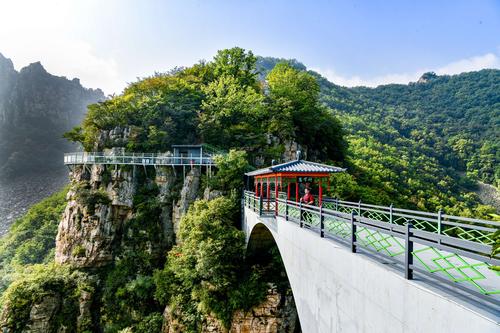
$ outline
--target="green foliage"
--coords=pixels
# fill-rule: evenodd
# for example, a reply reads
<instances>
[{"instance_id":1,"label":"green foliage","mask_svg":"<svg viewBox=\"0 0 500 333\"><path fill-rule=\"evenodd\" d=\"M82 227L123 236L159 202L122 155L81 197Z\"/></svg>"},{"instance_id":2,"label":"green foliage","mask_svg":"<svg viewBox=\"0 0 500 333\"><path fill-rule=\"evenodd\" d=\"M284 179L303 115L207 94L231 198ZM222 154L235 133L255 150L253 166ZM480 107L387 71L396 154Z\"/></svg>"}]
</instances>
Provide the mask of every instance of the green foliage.
<instances>
[{"instance_id":1,"label":"green foliage","mask_svg":"<svg viewBox=\"0 0 500 333\"><path fill-rule=\"evenodd\" d=\"M244 181L244 174L252 169L247 159L247 155L245 151L230 150L228 154L215 156L215 162L217 166L217 173L209 181L209 185L211 188L227 192L233 190L237 191L237 194L241 192L244 186L243 179Z\"/></svg>"},{"instance_id":2,"label":"green foliage","mask_svg":"<svg viewBox=\"0 0 500 333\"><path fill-rule=\"evenodd\" d=\"M376 122L383 128L391 128L395 130L394 134L410 141L413 149L421 154L435 158L441 164L459 171L466 171L469 176L491 184L499 185L500 165L500 135L497 129L500 121L500 70L483 70L451 76L437 76L431 72L423 76L421 82L407 85L390 85L380 86L374 89L366 88L354 88L351 93L355 103L363 107L350 107L349 113L362 117L365 121ZM384 138L383 143L389 143L390 138ZM329 105L333 106L329 100Z\"/></svg>"},{"instance_id":3,"label":"green foliage","mask_svg":"<svg viewBox=\"0 0 500 333\"><path fill-rule=\"evenodd\" d=\"M54 332L59 326L64 326L71 331L76 331L76 320L79 313L79 298L82 291L93 291L94 287L93 282L83 273L76 271L72 271L69 267L52 264L46 265L34 265L29 268L12 283L6 291L2 298L2 302L7 310L3 315L4 320L3 324L7 329L15 332L19 332L24 330L28 322L30 311L33 305L46 301L50 305L55 306L55 316L51 322L53 326ZM88 327L80 327L82 331L86 329L92 329L90 322Z\"/></svg>"},{"instance_id":4,"label":"green foliage","mask_svg":"<svg viewBox=\"0 0 500 333\"><path fill-rule=\"evenodd\" d=\"M319 87L314 77L303 71L297 70L294 63L279 65L269 76L269 89L262 89L265 85L257 80L256 57L250 52L236 47L219 51L211 62L202 62L191 67L155 75L132 84L121 95L91 106L81 128L76 128L64 135L70 140L81 142L86 150L100 150L111 147L124 147L129 151L152 152L164 152L170 149L172 144L189 144L201 142L225 149L236 149L248 151L250 160L264 158L265 164L281 157L285 141L293 140L307 146L312 160L343 160L345 147L340 124L327 109L319 103ZM127 138L109 138L99 141L101 131L109 131L116 128L123 130L127 128L130 132Z\"/></svg>"},{"instance_id":5,"label":"green foliage","mask_svg":"<svg viewBox=\"0 0 500 333\"><path fill-rule=\"evenodd\" d=\"M275 135L283 139L295 138L300 143L308 147L310 154L309 159L343 161L345 145L340 123L319 101L320 88L315 78L307 72L297 70L286 63L278 63L267 76L271 100L271 119L269 123L270 129Z\"/></svg>"},{"instance_id":6,"label":"green foliage","mask_svg":"<svg viewBox=\"0 0 500 333\"><path fill-rule=\"evenodd\" d=\"M65 136L74 138L83 143L86 150L101 149L113 146L124 146L131 151L144 151L151 152L168 150L172 144L194 143L196 139L196 116L201 104L202 93L199 86L199 78L187 75L175 75L165 74L152 77L133 84L126 89L123 94L97 104L90 105L88 113L83 123L81 135L71 135L72 131ZM110 130L116 127L127 127L131 129L130 138L125 142L105 142L103 147L95 147L100 130ZM77 129L72 132L79 133Z\"/></svg>"},{"instance_id":7,"label":"green foliage","mask_svg":"<svg viewBox=\"0 0 500 333\"><path fill-rule=\"evenodd\" d=\"M63 211L66 205L65 197L68 189L65 189L51 196L30 208L26 215L16 221L10 228L9 233L0 239L0 294L3 292L23 269L23 266L41 263L47 263L53 261L53 253L52 251L55 247L55 239L57 232L57 228Z\"/></svg>"},{"instance_id":8,"label":"green foliage","mask_svg":"<svg viewBox=\"0 0 500 333\"><path fill-rule=\"evenodd\" d=\"M114 263L103 275L104 282L102 296L101 320L107 332L115 332L127 328L131 328L135 331L145 331L149 326L153 330L163 309L154 298L155 288L152 277L154 269L163 265L164 261L164 249L165 243L162 226L160 219L161 207L156 197L159 191L157 185L151 182L143 172L138 171L136 175L140 185L134 198L134 216L123 227L122 243L125 244ZM158 248L151 250L151 244L157 244Z\"/></svg>"},{"instance_id":9,"label":"green foliage","mask_svg":"<svg viewBox=\"0 0 500 333\"><path fill-rule=\"evenodd\" d=\"M204 89L206 97L202 104L202 112L200 115L200 129L204 141L223 148L246 147L253 147L263 140L262 135L262 131L259 125L265 114L265 110L263 102L263 95L253 87L240 85L238 79L232 76L223 76L212 82Z\"/></svg>"},{"instance_id":10,"label":"green foliage","mask_svg":"<svg viewBox=\"0 0 500 333\"><path fill-rule=\"evenodd\" d=\"M111 201L106 191L102 188L96 189L92 189L87 181L83 181L78 183L75 187L75 196L77 201L82 205L87 206L91 215L94 212L96 205L108 205Z\"/></svg>"},{"instance_id":11,"label":"green foliage","mask_svg":"<svg viewBox=\"0 0 500 333\"><path fill-rule=\"evenodd\" d=\"M77 126L75 127L69 131L64 133L63 136L63 137L72 142L82 142L85 138L82 132L82 128L79 126Z\"/></svg>"},{"instance_id":12,"label":"green foliage","mask_svg":"<svg viewBox=\"0 0 500 333\"><path fill-rule=\"evenodd\" d=\"M251 51L246 52L244 49L237 47L233 47L235 48L220 50L214 58L213 65L213 72L216 77L230 77L234 78L238 81L238 85L244 87L255 87L257 83L255 69L256 61L257 59Z\"/></svg>"},{"instance_id":13,"label":"green foliage","mask_svg":"<svg viewBox=\"0 0 500 333\"><path fill-rule=\"evenodd\" d=\"M154 313L144 317L139 324L136 325L134 332L141 333L150 333L161 332L162 325L163 321L163 317L161 313Z\"/></svg>"},{"instance_id":14,"label":"green foliage","mask_svg":"<svg viewBox=\"0 0 500 333\"><path fill-rule=\"evenodd\" d=\"M190 208L188 213L182 218L179 231L180 245L176 245L169 253L166 266L163 270L155 273L155 280L157 287L156 297L163 304L168 304L174 309L174 313L183 313L179 319L189 332L197 332L202 316L212 313L228 327L233 313L236 309L247 308L260 300L263 294L262 282L257 277L252 275L244 265L244 252L245 244L243 232L237 230L234 226L238 219L238 212L237 201L232 198L221 197L210 201L196 201Z\"/></svg>"}]
</instances>

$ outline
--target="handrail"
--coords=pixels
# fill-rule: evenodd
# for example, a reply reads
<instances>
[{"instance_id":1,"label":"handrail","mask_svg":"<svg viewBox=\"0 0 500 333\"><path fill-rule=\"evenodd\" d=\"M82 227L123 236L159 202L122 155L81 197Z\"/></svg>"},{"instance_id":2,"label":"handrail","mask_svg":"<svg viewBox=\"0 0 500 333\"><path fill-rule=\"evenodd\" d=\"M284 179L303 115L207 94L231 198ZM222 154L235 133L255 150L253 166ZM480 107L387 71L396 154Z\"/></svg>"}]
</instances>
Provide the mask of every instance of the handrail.
<instances>
[{"instance_id":1,"label":"handrail","mask_svg":"<svg viewBox=\"0 0 500 333\"><path fill-rule=\"evenodd\" d=\"M487 301L500 308L500 273L490 269L493 266L500 266L500 255L491 256L493 234L498 228L483 225L497 226L493 221L466 218L465 223L460 222L462 217L446 215L446 221L441 214L405 210L405 214L395 213L396 208L379 206L375 209L359 203L355 205L349 201L346 206L335 200L336 205L330 205L328 201L320 206L310 205L281 198L262 198L249 191L244 191L244 205L262 216L281 217L288 221L319 234L322 238L334 239L350 246L353 252L366 251L373 253L378 257L394 260L405 273L406 278L413 279L413 273L422 274L429 278L435 277L436 282L449 284L470 295ZM435 225L440 221L440 228L432 228L424 223ZM391 214L391 220L387 221L387 209ZM412 213L427 213L421 215ZM481 222L483 226L476 225Z\"/></svg>"}]
</instances>

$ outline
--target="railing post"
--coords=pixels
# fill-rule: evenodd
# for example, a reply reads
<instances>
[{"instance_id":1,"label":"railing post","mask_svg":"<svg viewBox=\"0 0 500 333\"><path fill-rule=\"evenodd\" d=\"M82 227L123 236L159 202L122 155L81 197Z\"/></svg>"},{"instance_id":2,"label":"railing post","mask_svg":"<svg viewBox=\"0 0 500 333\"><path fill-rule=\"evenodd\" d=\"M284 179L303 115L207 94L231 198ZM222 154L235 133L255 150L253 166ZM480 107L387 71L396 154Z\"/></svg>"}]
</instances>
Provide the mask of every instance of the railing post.
<instances>
[{"instance_id":1,"label":"railing post","mask_svg":"<svg viewBox=\"0 0 500 333\"><path fill-rule=\"evenodd\" d=\"M262 216L263 212L263 198L261 197L259 197L259 216Z\"/></svg>"},{"instance_id":2,"label":"railing post","mask_svg":"<svg viewBox=\"0 0 500 333\"><path fill-rule=\"evenodd\" d=\"M355 214L354 210L352 211L351 212L351 251L352 253L356 253L357 252L356 245L356 233Z\"/></svg>"},{"instance_id":3,"label":"railing post","mask_svg":"<svg viewBox=\"0 0 500 333\"><path fill-rule=\"evenodd\" d=\"M358 203L358 216L361 216L361 200L359 200Z\"/></svg>"},{"instance_id":4,"label":"railing post","mask_svg":"<svg viewBox=\"0 0 500 333\"><path fill-rule=\"evenodd\" d=\"M289 208L288 203L288 199L285 199L285 220L288 221L288 214Z\"/></svg>"},{"instance_id":5,"label":"railing post","mask_svg":"<svg viewBox=\"0 0 500 333\"><path fill-rule=\"evenodd\" d=\"M442 217L442 211L443 210L439 209L438 214L438 227L437 225L438 229L437 232L439 236L441 234L441 230L442 226L441 227Z\"/></svg>"},{"instance_id":6,"label":"railing post","mask_svg":"<svg viewBox=\"0 0 500 333\"><path fill-rule=\"evenodd\" d=\"M302 215L302 202L299 202L299 225L302 229L303 226Z\"/></svg>"},{"instance_id":7,"label":"railing post","mask_svg":"<svg viewBox=\"0 0 500 333\"><path fill-rule=\"evenodd\" d=\"M390 208L389 206L390 210L389 223L392 224L393 222L393 205L391 202Z\"/></svg>"},{"instance_id":8,"label":"railing post","mask_svg":"<svg viewBox=\"0 0 500 333\"><path fill-rule=\"evenodd\" d=\"M324 222L323 209L323 205L321 204L319 208L320 220L320 237L323 238L324 238Z\"/></svg>"},{"instance_id":9,"label":"railing post","mask_svg":"<svg viewBox=\"0 0 500 333\"><path fill-rule=\"evenodd\" d=\"M412 224L407 222L406 226L405 239L405 278L409 280L413 280L413 270L410 266L414 265L413 264L413 241L411 240L412 234Z\"/></svg>"},{"instance_id":10,"label":"railing post","mask_svg":"<svg viewBox=\"0 0 500 333\"><path fill-rule=\"evenodd\" d=\"M278 201L278 197L276 197L275 200L275 216L278 216L278 206L279 202Z\"/></svg>"},{"instance_id":11,"label":"railing post","mask_svg":"<svg viewBox=\"0 0 500 333\"><path fill-rule=\"evenodd\" d=\"M335 198L335 210L338 211L338 198Z\"/></svg>"}]
</instances>

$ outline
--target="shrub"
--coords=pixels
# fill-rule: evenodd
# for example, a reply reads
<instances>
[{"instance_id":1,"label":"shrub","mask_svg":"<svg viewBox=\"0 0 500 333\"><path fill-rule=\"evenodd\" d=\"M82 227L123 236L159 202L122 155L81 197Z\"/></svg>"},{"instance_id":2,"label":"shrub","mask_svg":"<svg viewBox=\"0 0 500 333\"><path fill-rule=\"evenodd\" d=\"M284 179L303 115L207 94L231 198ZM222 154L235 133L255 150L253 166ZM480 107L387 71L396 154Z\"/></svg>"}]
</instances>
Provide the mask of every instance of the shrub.
<instances>
[{"instance_id":1,"label":"shrub","mask_svg":"<svg viewBox=\"0 0 500 333\"><path fill-rule=\"evenodd\" d=\"M244 260L245 246L244 234L234 227L238 217L238 209L235 198L220 197L210 201L200 200L195 202L181 221L179 234L180 244L176 246L169 252L166 267L161 271L157 271L154 276L156 287L156 297L163 304L169 304L173 309L173 313L181 313L180 320L189 332L199 330L199 325L203 316L212 313L228 327L235 309L247 308L259 302L262 298L265 288L257 275L251 273Z\"/></svg>"}]
</instances>

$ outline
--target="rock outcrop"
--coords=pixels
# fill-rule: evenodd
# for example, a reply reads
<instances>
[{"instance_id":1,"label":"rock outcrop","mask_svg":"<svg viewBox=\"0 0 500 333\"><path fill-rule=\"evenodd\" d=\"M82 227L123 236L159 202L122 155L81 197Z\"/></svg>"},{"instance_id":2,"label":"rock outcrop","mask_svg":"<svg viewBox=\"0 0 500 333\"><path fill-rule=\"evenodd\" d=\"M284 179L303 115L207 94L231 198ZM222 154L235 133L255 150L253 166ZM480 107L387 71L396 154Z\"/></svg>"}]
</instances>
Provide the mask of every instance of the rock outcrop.
<instances>
[{"instance_id":1,"label":"rock outcrop","mask_svg":"<svg viewBox=\"0 0 500 333\"><path fill-rule=\"evenodd\" d=\"M291 333L300 332L300 327L294 301L291 292L283 294L279 292L275 287L271 286L263 302L248 311L236 311L233 316L231 326L228 330L213 316L206 317L199 332L206 333ZM177 320L169 307L164 310L164 324L162 329L162 333L180 333L184 331L182 324Z\"/></svg>"},{"instance_id":2,"label":"rock outcrop","mask_svg":"<svg viewBox=\"0 0 500 333\"><path fill-rule=\"evenodd\" d=\"M100 202L94 203L82 201L80 192L82 184L88 184L86 191L96 191L100 188L104 175L108 171L103 165L93 165L89 168L82 166L75 167L70 175L73 184L67 195L68 203L58 229L55 259L57 263L63 264L67 263L79 268L87 267L92 268L101 267L111 263L114 258L114 251L120 238L123 224L132 217L132 205L135 192L135 181L132 176L132 171L126 171L119 169L110 172L112 178L106 187L106 193L109 197L110 203Z\"/></svg>"},{"instance_id":3,"label":"rock outcrop","mask_svg":"<svg viewBox=\"0 0 500 333\"><path fill-rule=\"evenodd\" d=\"M233 333L292 333L297 332L298 320L298 316L296 310L294 301L291 292L284 294L279 293L276 288L269 289L265 301L246 312L238 311L234 314L230 332Z\"/></svg>"},{"instance_id":4,"label":"rock outcrop","mask_svg":"<svg viewBox=\"0 0 500 333\"><path fill-rule=\"evenodd\" d=\"M189 205L195 201L198 197L200 188L200 178L201 174L200 169L194 168L189 171L185 177L184 181L183 186L180 192L180 198L175 204L173 208L173 224L174 234L177 234L179 229L180 220L184 214L188 211Z\"/></svg>"}]
</instances>

